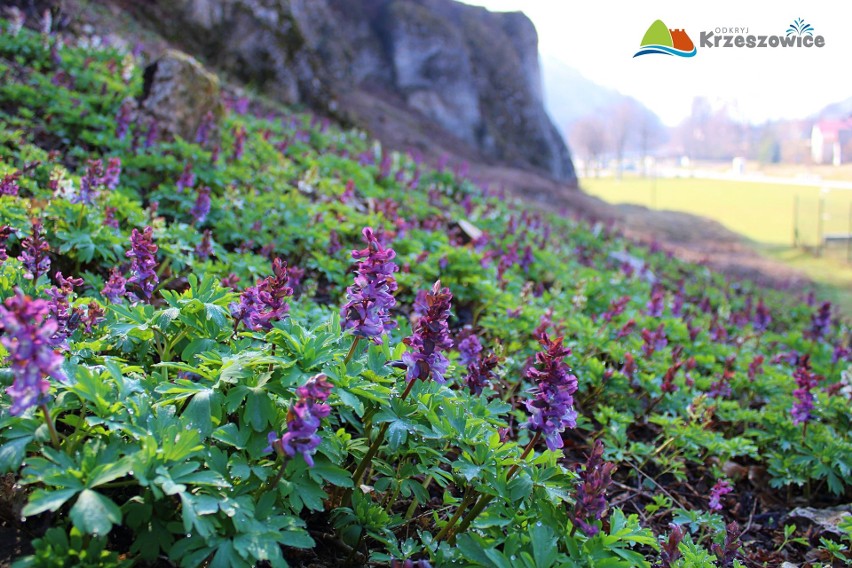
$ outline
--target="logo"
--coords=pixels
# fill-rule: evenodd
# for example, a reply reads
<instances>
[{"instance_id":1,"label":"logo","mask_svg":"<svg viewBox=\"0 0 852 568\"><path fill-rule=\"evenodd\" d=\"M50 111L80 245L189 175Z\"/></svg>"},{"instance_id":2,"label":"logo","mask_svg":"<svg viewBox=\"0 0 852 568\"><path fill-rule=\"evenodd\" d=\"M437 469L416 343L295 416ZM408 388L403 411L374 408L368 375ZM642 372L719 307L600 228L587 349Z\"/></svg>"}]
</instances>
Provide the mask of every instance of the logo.
<instances>
[{"instance_id":1,"label":"logo","mask_svg":"<svg viewBox=\"0 0 852 568\"><path fill-rule=\"evenodd\" d=\"M809 48L813 47L820 48L825 47L825 38L821 35L814 35L814 27L806 22L801 18L797 18L787 29L785 35L751 35L749 27L718 27L711 31L701 31L699 44L703 48L721 47L726 48Z\"/></svg>"},{"instance_id":2,"label":"logo","mask_svg":"<svg viewBox=\"0 0 852 568\"><path fill-rule=\"evenodd\" d=\"M803 19L797 18L790 26L785 33L788 37L794 34L798 36L808 35L813 37L813 27L810 25L805 23Z\"/></svg>"},{"instance_id":3,"label":"logo","mask_svg":"<svg viewBox=\"0 0 852 568\"><path fill-rule=\"evenodd\" d=\"M650 26L644 36L640 45L640 49L635 53L634 57L649 54L660 54L673 55L681 57L693 57L698 52L692 41L684 29L669 29L662 21L658 19Z\"/></svg>"}]
</instances>

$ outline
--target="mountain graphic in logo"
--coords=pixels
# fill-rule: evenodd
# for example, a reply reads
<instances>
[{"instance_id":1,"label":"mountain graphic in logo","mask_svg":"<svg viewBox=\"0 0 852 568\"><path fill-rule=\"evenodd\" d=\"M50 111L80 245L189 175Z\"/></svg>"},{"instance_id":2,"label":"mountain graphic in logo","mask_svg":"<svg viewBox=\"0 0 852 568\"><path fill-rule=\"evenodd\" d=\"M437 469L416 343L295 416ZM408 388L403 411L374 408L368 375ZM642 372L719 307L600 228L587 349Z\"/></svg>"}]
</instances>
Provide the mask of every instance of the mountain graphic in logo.
<instances>
[{"instance_id":1,"label":"mountain graphic in logo","mask_svg":"<svg viewBox=\"0 0 852 568\"><path fill-rule=\"evenodd\" d=\"M658 19L649 27L642 40L639 50L635 53L634 57L647 54L660 54L673 55L681 57L693 57L697 51L692 41L684 29L669 29L662 21Z\"/></svg>"}]
</instances>

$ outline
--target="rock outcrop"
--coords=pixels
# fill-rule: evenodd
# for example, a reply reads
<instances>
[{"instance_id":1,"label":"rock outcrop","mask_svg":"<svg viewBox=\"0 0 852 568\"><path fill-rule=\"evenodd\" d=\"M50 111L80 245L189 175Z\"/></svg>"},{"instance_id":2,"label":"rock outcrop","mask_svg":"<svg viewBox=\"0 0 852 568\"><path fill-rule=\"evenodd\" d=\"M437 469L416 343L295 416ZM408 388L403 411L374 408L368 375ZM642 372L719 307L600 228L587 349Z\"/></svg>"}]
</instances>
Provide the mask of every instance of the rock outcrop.
<instances>
[{"instance_id":1,"label":"rock outcrop","mask_svg":"<svg viewBox=\"0 0 852 568\"><path fill-rule=\"evenodd\" d=\"M202 122L208 114L218 115L222 113L219 95L220 88L217 77L204 69L195 59L184 53L170 49L145 69L144 77L145 81L141 106L143 110L157 120L158 129L162 132L177 135L185 139L192 140Z\"/></svg>"},{"instance_id":2,"label":"rock outcrop","mask_svg":"<svg viewBox=\"0 0 852 568\"><path fill-rule=\"evenodd\" d=\"M534 167L562 181L576 181L567 147L544 110L535 28L523 13L497 13L447 0L149 0L145 2L122 0L127 8L143 16L173 41L247 83L260 87L287 103L305 103L321 111L342 116L358 111L348 103L356 92L397 100L425 121L435 123L488 158L520 167Z\"/></svg>"}]
</instances>

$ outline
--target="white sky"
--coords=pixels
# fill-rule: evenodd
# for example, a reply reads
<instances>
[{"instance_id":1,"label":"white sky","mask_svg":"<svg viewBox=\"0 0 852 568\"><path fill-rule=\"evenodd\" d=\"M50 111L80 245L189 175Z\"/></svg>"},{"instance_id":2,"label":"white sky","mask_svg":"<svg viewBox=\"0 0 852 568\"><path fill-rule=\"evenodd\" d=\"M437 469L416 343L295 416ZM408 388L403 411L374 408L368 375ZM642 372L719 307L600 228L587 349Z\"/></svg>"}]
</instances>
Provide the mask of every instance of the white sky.
<instances>
[{"instance_id":1,"label":"white sky","mask_svg":"<svg viewBox=\"0 0 852 568\"><path fill-rule=\"evenodd\" d=\"M524 11L538 29L541 52L558 58L595 82L639 99L670 125L677 124L689 114L693 97L701 95L735 104L739 117L756 123L775 118L800 118L816 112L826 105L852 96L852 5L848 0L720 0L697 2L682 0L657 0L650 2L594 0L590 2L563 0L462 0L497 11ZM814 27L814 33L825 37L824 48L700 48L700 32L722 27L747 26L752 35L783 35L795 18L802 18ZM690 58L656 55L633 57L647 28L656 19L660 19L670 28L684 28L698 48L697 56Z\"/></svg>"}]
</instances>

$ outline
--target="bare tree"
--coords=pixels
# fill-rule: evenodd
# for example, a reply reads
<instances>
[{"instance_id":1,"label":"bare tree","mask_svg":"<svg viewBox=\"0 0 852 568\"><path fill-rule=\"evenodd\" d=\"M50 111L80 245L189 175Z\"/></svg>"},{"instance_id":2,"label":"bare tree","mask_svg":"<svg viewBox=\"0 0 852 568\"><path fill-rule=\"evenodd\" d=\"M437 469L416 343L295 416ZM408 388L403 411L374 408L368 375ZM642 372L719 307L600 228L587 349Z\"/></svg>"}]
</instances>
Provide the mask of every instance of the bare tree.
<instances>
[{"instance_id":1,"label":"bare tree","mask_svg":"<svg viewBox=\"0 0 852 568\"><path fill-rule=\"evenodd\" d=\"M624 156L627 149L635 134L639 115L638 105L632 99L626 98L613 106L609 112L609 133L612 147L617 163L617 173L619 178L622 176Z\"/></svg>"},{"instance_id":2,"label":"bare tree","mask_svg":"<svg viewBox=\"0 0 852 568\"><path fill-rule=\"evenodd\" d=\"M577 148L584 159L586 173L587 177L589 173L589 165L592 164L594 168L595 174L597 177L600 162L607 149L607 141L606 128L602 121L595 117L590 116L579 120L573 125L570 137L573 147Z\"/></svg>"}]
</instances>

